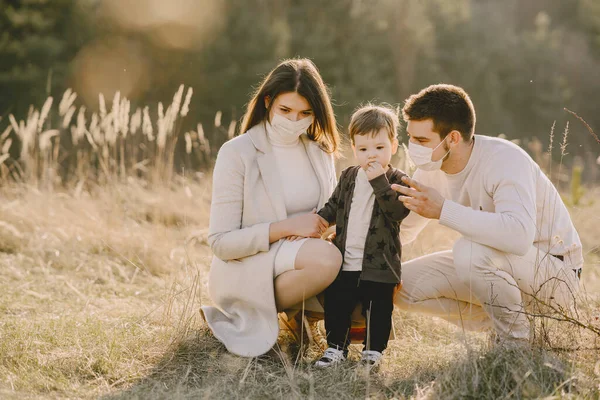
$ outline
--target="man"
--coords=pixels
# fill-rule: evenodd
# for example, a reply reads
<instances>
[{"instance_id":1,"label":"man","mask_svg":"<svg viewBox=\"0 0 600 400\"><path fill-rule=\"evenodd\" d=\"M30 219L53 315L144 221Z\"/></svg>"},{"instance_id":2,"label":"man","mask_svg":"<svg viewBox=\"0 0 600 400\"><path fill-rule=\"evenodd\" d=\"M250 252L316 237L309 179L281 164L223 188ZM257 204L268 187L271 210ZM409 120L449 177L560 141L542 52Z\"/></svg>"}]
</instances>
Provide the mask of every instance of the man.
<instances>
[{"instance_id":1,"label":"man","mask_svg":"<svg viewBox=\"0 0 600 400\"><path fill-rule=\"evenodd\" d=\"M515 144L502 139L474 134L475 110L467 93L461 88L449 85L433 85L408 98L403 109L409 137L409 155L418 168L412 178L404 179L410 188L395 185L394 189L411 212L401 225L401 241L404 245L412 241L431 219L438 219L440 223L457 231L462 235L451 250L434 253L404 263L402 270L403 288L395 298L395 304L402 309L433 314L468 329L493 329L499 341L526 341L530 331L527 312L551 309L570 312L578 288L583 260L581 243L567 210L554 186L528 154Z\"/></svg>"}]
</instances>

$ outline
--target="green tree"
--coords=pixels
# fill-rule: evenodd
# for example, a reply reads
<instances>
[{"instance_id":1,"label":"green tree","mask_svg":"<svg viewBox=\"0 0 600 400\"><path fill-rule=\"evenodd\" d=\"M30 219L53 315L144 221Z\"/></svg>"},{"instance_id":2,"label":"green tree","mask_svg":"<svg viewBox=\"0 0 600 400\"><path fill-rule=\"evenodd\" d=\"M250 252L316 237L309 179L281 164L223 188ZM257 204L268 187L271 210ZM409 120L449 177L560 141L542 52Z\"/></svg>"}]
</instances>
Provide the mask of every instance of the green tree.
<instances>
[{"instance_id":1,"label":"green tree","mask_svg":"<svg viewBox=\"0 0 600 400\"><path fill-rule=\"evenodd\" d=\"M22 116L31 104L41 105L48 94L53 91L62 92L65 88L70 62L86 37L83 20L77 13L76 0L0 0L0 115L11 113Z\"/></svg>"}]
</instances>

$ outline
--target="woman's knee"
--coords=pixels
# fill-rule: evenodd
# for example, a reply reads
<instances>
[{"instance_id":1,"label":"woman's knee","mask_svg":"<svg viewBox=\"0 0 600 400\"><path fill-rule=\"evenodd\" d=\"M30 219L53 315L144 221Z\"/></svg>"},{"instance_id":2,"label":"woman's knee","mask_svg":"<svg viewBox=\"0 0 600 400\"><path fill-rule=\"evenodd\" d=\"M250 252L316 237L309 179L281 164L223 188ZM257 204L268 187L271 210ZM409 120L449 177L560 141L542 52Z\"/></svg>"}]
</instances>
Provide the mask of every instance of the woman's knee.
<instances>
[{"instance_id":1,"label":"woman's knee","mask_svg":"<svg viewBox=\"0 0 600 400\"><path fill-rule=\"evenodd\" d=\"M330 282L334 280L338 274L342 264L343 260L342 256L338 248L329 242L325 242L322 246L323 248L322 253L318 256L317 261L318 269L322 272L324 276L329 278Z\"/></svg>"},{"instance_id":2,"label":"woman's knee","mask_svg":"<svg viewBox=\"0 0 600 400\"><path fill-rule=\"evenodd\" d=\"M307 241L301 249L296 262L296 269L313 269L325 278L329 278L333 282L338 273L342 263L342 256L338 248L329 242L317 239Z\"/></svg>"}]
</instances>

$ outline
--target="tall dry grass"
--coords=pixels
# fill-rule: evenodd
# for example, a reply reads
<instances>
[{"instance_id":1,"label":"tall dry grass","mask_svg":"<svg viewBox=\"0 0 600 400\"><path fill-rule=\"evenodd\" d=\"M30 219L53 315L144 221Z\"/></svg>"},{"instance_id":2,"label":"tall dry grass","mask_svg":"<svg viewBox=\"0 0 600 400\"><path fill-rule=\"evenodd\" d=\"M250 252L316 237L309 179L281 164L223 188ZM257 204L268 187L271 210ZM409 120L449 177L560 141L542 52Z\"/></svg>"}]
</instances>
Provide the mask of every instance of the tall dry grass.
<instances>
[{"instance_id":1,"label":"tall dry grass","mask_svg":"<svg viewBox=\"0 0 600 400\"><path fill-rule=\"evenodd\" d=\"M173 97L171 104L165 106L160 101L152 113L149 106L137 107L134 112L130 101L116 92L109 106L101 93L99 97L99 110L91 112L85 106L76 104L77 94L70 89L65 92L55 110L53 97L48 97L40 110L31 106L26 118L20 120L11 113L7 119L7 125L0 136L0 183L17 182L47 188L69 184L80 185L90 182L102 185L109 183L122 182L131 177L140 178L155 185L169 183L186 168L209 167L211 158L211 144L205 135L202 125L198 124L196 130L180 131L188 114L193 92L191 87L186 89L182 84ZM217 130L221 130L220 113L218 113L215 124ZM233 121L228 130L228 136L237 127ZM176 160L175 154L181 155L181 160Z\"/></svg>"}]
</instances>

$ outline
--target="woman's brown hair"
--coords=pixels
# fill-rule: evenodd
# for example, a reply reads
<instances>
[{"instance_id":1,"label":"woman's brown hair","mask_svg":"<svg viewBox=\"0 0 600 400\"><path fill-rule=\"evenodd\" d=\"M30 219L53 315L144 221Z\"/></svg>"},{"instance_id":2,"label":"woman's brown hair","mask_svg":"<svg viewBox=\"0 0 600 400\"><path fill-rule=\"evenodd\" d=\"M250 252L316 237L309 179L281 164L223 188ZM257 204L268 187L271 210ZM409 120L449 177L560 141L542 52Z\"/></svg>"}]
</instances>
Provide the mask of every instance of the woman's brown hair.
<instances>
[{"instance_id":1,"label":"woman's brown hair","mask_svg":"<svg viewBox=\"0 0 600 400\"><path fill-rule=\"evenodd\" d=\"M244 133L254 126L266 120L270 114L270 108L274 101L270 101L268 108L264 102L267 97L273 100L282 93L295 92L305 98L312 108L314 121L307 131L308 138L318 142L322 149L329 153L337 153L339 147L340 137L328 90L321 77L314 63L308 59L289 59L282 62L267 75L248 103L246 112L243 118L240 131Z\"/></svg>"}]
</instances>

